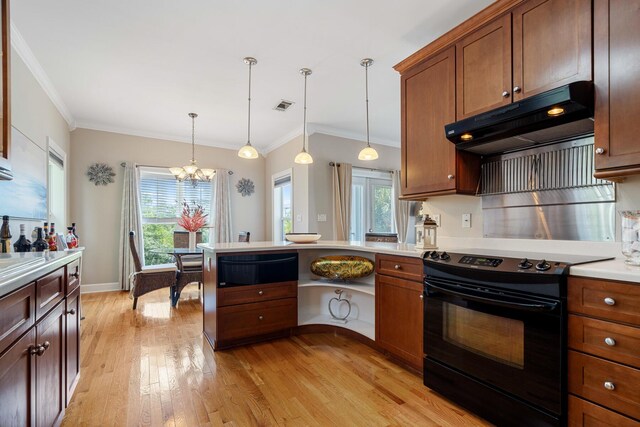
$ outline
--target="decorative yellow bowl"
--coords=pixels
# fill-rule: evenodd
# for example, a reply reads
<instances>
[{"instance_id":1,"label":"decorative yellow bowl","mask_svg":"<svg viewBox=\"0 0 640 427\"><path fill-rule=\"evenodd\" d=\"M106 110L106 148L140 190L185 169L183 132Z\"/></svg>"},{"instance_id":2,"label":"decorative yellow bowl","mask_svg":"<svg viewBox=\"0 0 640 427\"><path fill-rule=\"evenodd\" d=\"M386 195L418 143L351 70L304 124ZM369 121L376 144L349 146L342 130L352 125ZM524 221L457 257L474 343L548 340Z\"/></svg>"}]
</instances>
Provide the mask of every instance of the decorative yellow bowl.
<instances>
[{"instance_id":1,"label":"decorative yellow bowl","mask_svg":"<svg viewBox=\"0 0 640 427\"><path fill-rule=\"evenodd\" d=\"M312 262L310 268L312 273L318 276L334 280L345 280L362 278L371 274L374 270L374 262L364 257L354 256L340 256L327 256L318 258Z\"/></svg>"}]
</instances>

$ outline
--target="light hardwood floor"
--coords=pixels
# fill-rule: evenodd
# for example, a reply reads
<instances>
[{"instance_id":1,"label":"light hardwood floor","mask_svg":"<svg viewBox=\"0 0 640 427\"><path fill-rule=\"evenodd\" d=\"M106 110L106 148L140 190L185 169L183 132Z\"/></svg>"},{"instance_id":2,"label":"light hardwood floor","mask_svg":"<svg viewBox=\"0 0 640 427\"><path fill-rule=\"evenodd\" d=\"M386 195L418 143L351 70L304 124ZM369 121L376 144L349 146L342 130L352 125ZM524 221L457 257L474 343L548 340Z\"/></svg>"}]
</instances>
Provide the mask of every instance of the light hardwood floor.
<instances>
[{"instance_id":1,"label":"light hardwood floor","mask_svg":"<svg viewBox=\"0 0 640 427\"><path fill-rule=\"evenodd\" d=\"M120 426L131 425L176 426L263 425L408 426L441 425L449 426L486 425L479 419L441 398L423 386L421 378L403 369L366 345L333 334L310 334L214 353L202 334L202 312L198 288L190 286L183 291L179 308L170 308L167 290L156 291L140 298L137 311L133 311L127 294L119 292L83 295L82 350L81 378L62 426Z\"/></svg>"}]
</instances>

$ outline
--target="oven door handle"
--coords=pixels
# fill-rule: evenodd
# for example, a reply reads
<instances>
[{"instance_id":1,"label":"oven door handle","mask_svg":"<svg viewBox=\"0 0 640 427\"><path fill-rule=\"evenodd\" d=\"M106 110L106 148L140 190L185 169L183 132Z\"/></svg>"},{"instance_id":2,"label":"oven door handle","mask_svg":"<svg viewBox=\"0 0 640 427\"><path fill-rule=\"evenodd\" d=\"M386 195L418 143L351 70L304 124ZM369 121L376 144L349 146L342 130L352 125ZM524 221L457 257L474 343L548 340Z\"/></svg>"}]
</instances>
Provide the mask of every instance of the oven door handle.
<instances>
[{"instance_id":1,"label":"oven door handle","mask_svg":"<svg viewBox=\"0 0 640 427\"><path fill-rule=\"evenodd\" d=\"M557 302L542 303L522 303L504 300L499 298L489 298L458 291L435 285L431 283L425 282L428 295L429 295L439 292L450 295L460 297L464 299L483 303L491 305L523 311L539 312L544 311L553 311L557 308L558 304ZM430 289L432 289L437 292L430 292Z\"/></svg>"}]
</instances>

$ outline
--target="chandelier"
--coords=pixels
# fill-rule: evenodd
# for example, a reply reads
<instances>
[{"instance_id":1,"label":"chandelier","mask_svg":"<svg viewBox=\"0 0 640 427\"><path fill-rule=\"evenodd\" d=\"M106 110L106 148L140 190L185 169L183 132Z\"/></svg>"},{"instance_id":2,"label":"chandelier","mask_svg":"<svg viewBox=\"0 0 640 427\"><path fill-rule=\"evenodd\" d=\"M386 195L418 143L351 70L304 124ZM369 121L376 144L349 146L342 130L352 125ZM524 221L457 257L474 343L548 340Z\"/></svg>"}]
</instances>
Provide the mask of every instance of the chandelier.
<instances>
[{"instance_id":1,"label":"chandelier","mask_svg":"<svg viewBox=\"0 0 640 427\"><path fill-rule=\"evenodd\" d=\"M366 115L366 138L367 146L360 151L357 159L367 161L378 159L378 154L376 150L370 146L369 131L369 109L368 86L368 68L373 64L373 60L369 58L366 58L361 60L360 64L365 68L365 93Z\"/></svg>"},{"instance_id":2,"label":"chandelier","mask_svg":"<svg viewBox=\"0 0 640 427\"><path fill-rule=\"evenodd\" d=\"M199 116L195 113L188 113L192 120L192 154L190 164L182 167L173 167L169 168L170 172L173 174L177 181L181 182L187 180L195 187L196 187L199 182L210 182L216 173L214 169L202 169L198 168L195 158L195 118Z\"/></svg>"}]
</instances>

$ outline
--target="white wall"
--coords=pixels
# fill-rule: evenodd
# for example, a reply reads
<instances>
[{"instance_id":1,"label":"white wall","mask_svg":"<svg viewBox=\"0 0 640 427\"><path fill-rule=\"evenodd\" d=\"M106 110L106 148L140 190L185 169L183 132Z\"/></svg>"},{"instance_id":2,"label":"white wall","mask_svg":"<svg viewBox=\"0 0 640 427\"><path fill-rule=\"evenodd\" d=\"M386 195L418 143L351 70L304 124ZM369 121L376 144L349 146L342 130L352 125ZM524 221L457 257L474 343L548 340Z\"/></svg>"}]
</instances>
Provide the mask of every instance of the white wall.
<instances>
[{"instance_id":1,"label":"white wall","mask_svg":"<svg viewBox=\"0 0 640 427\"><path fill-rule=\"evenodd\" d=\"M310 165L298 165L294 163L295 156L302 148L302 136L297 137L268 154L266 158L265 177L266 188L265 227L267 239L272 240L272 201L271 188L273 175L287 169L292 168L293 196L293 216L294 232L319 232L324 240L334 239L333 220L332 178L330 162L344 162L363 167L389 170L400 169L400 149L381 145L372 144L381 156L378 160L366 162L357 159L359 151L365 146L365 142L318 133L309 136L308 150L313 157L314 163ZM317 222L317 214L326 214L327 222Z\"/></svg>"},{"instance_id":2,"label":"white wall","mask_svg":"<svg viewBox=\"0 0 640 427\"><path fill-rule=\"evenodd\" d=\"M118 252L123 175L120 163L126 161L155 166L170 166L188 164L191 152L190 146L184 143L84 129L77 129L71 133L71 162L70 166L71 196L70 219L77 223L81 244L87 248L84 254L83 279L84 284L101 284L118 282ZM235 150L232 150L196 145L196 158L200 167L232 169L234 173L231 178L232 227L234 236L240 231L251 231L252 240L264 240L264 174L265 160L261 157L255 160L239 159ZM115 183L105 186L96 186L88 181L86 174L87 168L96 161L111 165L116 173ZM254 181L256 192L248 197L242 197L236 190L235 185L242 178L248 178Z\"/></svg>"},{"instance_id":3,"label":"white wall","mask_svg":"<svg viewBox=\"0 0 640 427\"><path fill-rule=\"evenodd\" d=\"M43 149L47 148L47 137L50 137L69 155L70 137L67 123L52 102L15 50L12 49L11 66L11 117L12 125ZM17 240L19 233L19 223L25 223L27 231L27 238L31 239L30 234L33 227L43 225L38 221L19 221L15 220L10 222L13 241ZM65 231L64 224L58 224L57 231ZM9 184L5 181L0 181L0 186ZM4 214L0 202L0 215ZM67 196L67 213L69 205Z\"/></svg>"}]
</instances>

